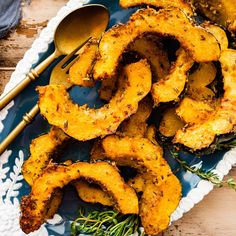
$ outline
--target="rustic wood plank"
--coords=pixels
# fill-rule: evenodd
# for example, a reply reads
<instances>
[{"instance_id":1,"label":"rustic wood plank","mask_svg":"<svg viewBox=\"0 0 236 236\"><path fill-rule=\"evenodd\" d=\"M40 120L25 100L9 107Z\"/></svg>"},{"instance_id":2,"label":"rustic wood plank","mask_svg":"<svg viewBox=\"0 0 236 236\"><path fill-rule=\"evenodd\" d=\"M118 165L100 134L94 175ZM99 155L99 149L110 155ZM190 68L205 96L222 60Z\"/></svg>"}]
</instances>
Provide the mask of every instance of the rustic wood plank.
<instances>
[{"instance_id":1,"label":"rustic wood plank","mask_svg":"<svg viewBox=\"0 0 236 236\"><path fill-rule=\"evenodd\" d=\"M2 94L4 88L7 83L8 82L12 72L12 70L7 70L9 69L5 70L1 70L1 67L0 70L0 94Z\"/></svg>"},{"instance_id":2,"label":"rustic wood plank","mask_svg":"<svg viewBox=\"0 0 236 236\"><path fill-rule=\"evenodd\" d=\"M16 30L12 31L8 36L0 41L0 67L14 67L17 63L23 56L26 51L31 45L34 40L38 35L41 32L42 28L46 26L49 19L56 15L57 11L68 1L66 0L52 0L48 1L42 0L32 0L30 5L25 3L23 7L23 17L19 25Z\"/></svg>"},{"instance_id":3,"label":"rustic wood plank","mask_svg":"<svg viewBox=\"0 0 236 236\"><path fill-rule=\"evenodd\" d=\"M236 217L236 192L226 187L214 189L209 195L204 198L204 200L194 207L189 213L185 214L183 218L174 223L166 232L161 235L166 236L222 236L232 236L236 235L236 225L235 221ZM236 180L236 167L234 167L230 174Z\"/></svg>"}]
</instances>

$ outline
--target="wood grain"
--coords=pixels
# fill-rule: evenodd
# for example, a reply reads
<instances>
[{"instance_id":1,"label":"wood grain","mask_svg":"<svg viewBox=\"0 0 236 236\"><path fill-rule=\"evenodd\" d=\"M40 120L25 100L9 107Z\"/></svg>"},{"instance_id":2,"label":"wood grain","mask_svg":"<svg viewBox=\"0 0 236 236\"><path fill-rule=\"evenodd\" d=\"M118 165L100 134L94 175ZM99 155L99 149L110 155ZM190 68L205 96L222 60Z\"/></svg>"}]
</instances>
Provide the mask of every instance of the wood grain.
<instances>
[{"instance_id":1,"label":"wood grain","mask_svg":"<svg viewBox=\"0 0 236 236\"><path fill-rule=\"evenodd\" d=\"M236 236L236 193L228 188L224 187L223 188L214 190L201 202L181 219L173 224L166 232L162 233L162 236ZM26 51L31 45L42 29L47 23L50 18L54 16L59 9L68 1L65 0L32 0L30 5L25 4L23 8L23 17L18 28L12 32L4 39L0 40L0 95L2 92L3 88L9 79L12 72L17 63L23 56ZM236 167L231 171L230 175L236 178Z\"/></svg>"}]
</instances>

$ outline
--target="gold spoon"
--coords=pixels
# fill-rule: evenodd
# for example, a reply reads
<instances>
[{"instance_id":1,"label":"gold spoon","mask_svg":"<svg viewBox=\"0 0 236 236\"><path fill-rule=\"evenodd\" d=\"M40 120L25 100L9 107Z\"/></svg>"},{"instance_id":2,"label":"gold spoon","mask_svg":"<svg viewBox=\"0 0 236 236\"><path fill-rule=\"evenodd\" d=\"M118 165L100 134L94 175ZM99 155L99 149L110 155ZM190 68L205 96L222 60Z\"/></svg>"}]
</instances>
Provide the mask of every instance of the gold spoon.
<instances>
[{"instance_id":1,"label":"gold spoon","mask_svg":"<svg viewBox=\"0 0 236 236\"><path fill-rule=\"evenodd\" d=\"M70 53L81 44L83 44L89 37L93 37L98 38L101 34L106 28L109 20L109 13L107 8L102 5L96 4L89 4L91 5L86 5L75 10L68 14L59 24L55 32L54 37L55 51L51 55L29 72L25 79L23 80L2 98L0 100L0 110L4 108L7 104L25 88L30 82L35 80L55 59L61 55L66 55Z\"/></svg>"}]
</instances>

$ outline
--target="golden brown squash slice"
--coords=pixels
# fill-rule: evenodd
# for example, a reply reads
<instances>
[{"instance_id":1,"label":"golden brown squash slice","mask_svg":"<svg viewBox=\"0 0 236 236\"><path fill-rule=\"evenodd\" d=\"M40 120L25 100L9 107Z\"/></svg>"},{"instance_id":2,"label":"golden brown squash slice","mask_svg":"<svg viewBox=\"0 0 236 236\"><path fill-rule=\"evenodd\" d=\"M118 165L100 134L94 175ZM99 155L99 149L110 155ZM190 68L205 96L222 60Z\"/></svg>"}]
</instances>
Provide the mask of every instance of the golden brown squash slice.
<instances>
[{"instance_id":1,"label":"golden brown squash slice","mask_svg":"<svg viewBox=\"0 0 236 236\"><path fill-rule=\"evenodd\" d=\"M155 38L152 34L152 37L145 36L141 38L136 39L133 43L131 43L128 50L134 51L136 52L143 57L147 59L151 66L151 68L153 73L154 81L156 81L162 79L169 73L170 67L170 63L169 61L167 52L163 49L163 45L159 42L158 37Z\"/></svg>"},{"instance_id":2,"label":"golden brown squash slice","mask_svg":"<svg viewBox=\"0 0 236 236\"><path fill-rule=\"evenodd\" d=\"M169 166L160 153L158 147L153 144L148 140L144 138L139 138L119 137L114 135L105 138L102 143L107 158L115 162L119 165L131 166L138 169L139 173L144 173L145 177L143 178L138 177L133 181L128 182L135 187L138 192L143 192L140 204L140 213L142 224L146 233L149 235L156 235L168 227L170 220L170 216L178 205L181 195L181 186L177 178L173 175Z\"/></svg>"},{"instance_id":3,"label":"golden brown squash slice","mask_svg":"<svg viewBox=\"0 0 236 236\"><path fill-rule=\"evenodd\" d=\"M149 173L153 175L153 178L158 178L160 182L162 178L166 178L167 175L171 173L171 171L168 165L164 167L162 166L162 162L165 163L165 161L162 156L162 152L159 147L151 143L148 139L144 138L140 138L132 137L134 138L126 137L120 137L116 135L112 135L107 137L102 140L102 146L104 150L106 158L110 160L115 161L118 165L129 166L138 169L140 173L144 173L148 171ZM160 174L163 173L163 176Z\"/></svg>"},{"instance_id":4,"label":"golden brown squash slice","mask_svg":"<svg viewBox=\"0 0 236 236\"><path fill-rule=\"evenodd\" d=\"M212 101L215 96L215 93L210 89L206 86L213 82L216 76L217 71L215 65L212 63L200 63L198 69L192 73L189 77L188 87L187 94L189 96L193 99L201 101Z\"/></svg>"},{"instance_id":5,"label":"golden brown squash slice","mask_svg":"<svg viewBox=\"0 0 236 236\"><path fill-rule=\"evenodd\" d=\"M177 133L174 139L174 143L180 143L193 150L199 150L208 147L214 140L217 135L226 134L232 132L236 124L236 69L236 51L231 49L227 49L221 53L220 61L222 69L222 73L224 78L224 94L220 104L217 108L214 114L212 115L203 123L194 125L186 129L180 130Z\"/></svg>"},{"instance_id":6,"label":"golden brown squash slice","mask_svg":"<svg viewBox=\"0 0 236 236\"><path fill-rule=\"evenodd\" d=\"M148 139L150 141L157 146L159 146L159 145L156 140L156 133L157 131L155 125L149 125L147 129L144 137ZM162 148L159 149L162 150Z\"/></svg>"},{"instance_id":7,"label":"golden brown squash slice","mask_svg":"<svg viewBox=\"0 0 236 236\"><path fill-rule=\"evenodd\" d=\"M91 77L92 69L95 61L98 54L98 41L94 39L88 42L83 50L79 55L79 57L77 61L72 65L69 71L69 81L73 84L86 87L93 87L95 84Z\"/></svg>"},{"instance_id":8,"label":"golden brown squash slice","mask_svg":"<svg viewBox=\"0 0 236 236\"><path fill-rule=\"evenodd\" d=\"M133 137L142 137L144 136L147 129L147 125L146 122L150 115L152 111L153 104L152 100L148 97L147 97L140 101L138 105L138 109L136 113L122 123L119 129L119 132L126 136Z\"/></svg>"},{"instance_id":9,"label":"golden brown squash slice","mask_svg":"<svg viewBox=\"0 0 236 236\"><path fill-rule=\"evenodd\" d=\"M156 80L161 79L164 77L168 74L170 68L170 64L167 53L163 48L163 44L162 46L160 42L157 41L158 37L154 37L152 34L152 38L150 37L145 36L141 38L137 39L132 43L130 45L128 50L137 52L140 57L146 58L151 66L152 71L153 75L153 81L158 81ZM109 78L102 80L102 82L101 87L99 91L100 98L106 101L110 100L113 94L116 89L116 79L114 78Z\"/></svg>"},{"instance_id":10,"label":"golden brown squash slice","mask_svg":"<svg viewBox=\"0 0 236 236\"><path fill-rule=\"evenodd\" d=\"M203 27L194 26L193 22L180 10L176 8L164 9L157 11L151 8L146 9L142 9L133 14L126 25L119 25L111 29L104 34L99 45L99 50L100 56L95 65L94 70L94 79L96 80L114 77L122 54L135 39L147 33L153 33L165 36L171 36L175 38L180 42L182 47L190 54L195 61L202 62L218 60L220 53L220 48L217 41L214 36L202 28Z\"/></svg>"},{"instance_id":11,"label":"golden brown squash slice","mask_svg":"<svg viewBox=\"0 0 236 236\"><path fill-rule=\"evenodd\" d=\"M176 113L176 112L175 108L169 108L171 109L167 109L163 114L162 120L161 121L159 125L159 131L161 134L162 135L169 138L174 136L179 129L183 128L185 124L184 123Z\"/></svg>"},{"instance_id":12,"label":"golden brown squash slice","mask_svg":"<svg viewBox=\"0 0 236 236\"><path fill-rule=\"evenodd\" d=\"M183 0L120 0L120 6L124 8L135 7L141 5L149 5L154 7L161 8L175 7L179 8L184 11L184 12L190 16L194 15L193 14L193 11L190 4Z\"/></svg>"},{"instance_id":13,"label":"golden brown squash slice","mask_svg":"<svg viewBox=\"0 0 236 236\"><path fill-rule=\"evenodd\" d=\"M114 202L108 193L104 191L97 185L89 183L83 180L80 180L76 182L75 186L79 196L83 201L91 203L99 203L106 206L113 206L114 204Z\"/></svg>"},{"instance_id":14,"label":"golden brown squash slice","mask_svg":"<svg viewBox=\"0 0 236 236\"><path fill-rule=\"evenodd\" d=\"M137 111L138 107L138 102L142 100L149 92L151 87L151 72L150 67L145 59L140 61L129 65L124 68L124 72L122 76L127 79L123 89L122 86L108 104L98 109L93 109L75 104L70 99L68 93L63 85L51 85L43 87L39 87L38 89L40 96L39 101L39 105L41 113L48 121L49 123L59 127L67 134L79 140L84 141L109 134L114 133L122 121L126 119Z\"/></svg>"},{"instance_id":15,"label":"golden brown squash slice","mask_svg":"<svg viewBox=\"0 0 236 236\"><path fill-rule=\"evenodd\" d=\"M208 119L210 115L214 112L215 107L214 107L212 103L211 105L205 102L201 101L197 101L188 97L185 97L181 102L179 106L176 110L176 113L185 123L190 124L196 124L201 123ZM180 130L183 127L179 127Z\"/></svg>"},{"instance_id":16,"label":"golden brown squash slice","mask_svg":"<svg viewBox=\"0 0 236 236\"><path fill-rule=\"evenodd\" d=\"M194 62L188 54L182 49L181 49L177 51L177 60L172 66L169 73L164 79L157 82L153 84L152 89L152 95L155 105L162 103L178 100L180 95L183 91L188 78L188 72L189 70L192 66Z\"/></svg>"},{"instance_id":17,"label":"golden brown squash slice","mask_svg":"<svg viewBox=\"0 0 236 236\"><path fill-rule=\"evenodd\" d=\"M24 163L22 169L22 173L24 177L24 178L31 187L33 183L39 176L49 163L52 159L52 156L63 143L65 141L69 139L69 136L68 136L62 131L58 128L54 127L52 127L49 133L48 133L44 135L40 136L32 141L30 147L30 156Z\"/></svg>"},{"instance_id":18,"label":"golden brown squash slice","mask_svg":"<svg viewBox=\"0 0 236 236\"><path fill-rule=\"evenodd\" d=\"M141 199L140 210L140 214L142 225L144 226L145 232L149 235L156 235L164 230L169 226L170 220L170 216L175 210L179 204L181 197L181 185L178 179L174 174L171 174L159 184L153 182L150 178L146 180L145 185L146 185Z\"/></svg>"},{"instance_id":19,"label":"golden brown squash slice","mask_svg":"<svg viewBox=\"0 0 236 236\"><path fill-rule=\"evenodd\" d=\"M24 233L29 233L38 229L45 220L45 213L47 212L47 208L51 198L55 190L63 187L72 181L82 177L87 180L92 181L100 185L104 190L108 192L116 204L114 207L120 212L124 214L138 214L138 199L133 189L126 184L119 174L115 167L105 162L100 162L95 164L91 164L83 162L79 162L68 166L51 164L33 184L31 193L27 196L22 197L21 202L21 211L20 226Z\"/></svg>"},{"instance_id":20,"label":"golden brown squash slice","mask_svg":"<svg viewBox=\"0 0 236 236\"><path fill-rule=\"evenodd\" d=\"M230 30L232 31L236 31L236 13L235 0L192 0L192 2L197 9L212 21L216 23L226 27Z\"/></svg>"},{"instance_id":21,"label":"golden brown squash slice","mask_svg":"<svg viewBox=\"0 0 236 236\"><path fill-rule=\"evenodd\" d=\"M211 24L208 22L206 22L201 25L203 27L212 34L213 34L219 43L221 48L221 50L223 50L227 49L229 44L228 39L226 33L223 29L216 25Z\"/></svg>"}]
</instances>

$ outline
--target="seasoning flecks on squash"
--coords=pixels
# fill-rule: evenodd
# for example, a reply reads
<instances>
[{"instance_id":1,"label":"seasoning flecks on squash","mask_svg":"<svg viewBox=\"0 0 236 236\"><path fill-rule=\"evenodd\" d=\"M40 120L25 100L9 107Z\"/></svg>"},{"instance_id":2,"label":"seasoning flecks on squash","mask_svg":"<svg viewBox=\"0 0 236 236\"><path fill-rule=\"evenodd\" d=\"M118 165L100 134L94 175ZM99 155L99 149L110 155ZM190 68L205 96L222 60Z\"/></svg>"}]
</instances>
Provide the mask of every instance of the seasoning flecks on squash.
<instances>
[{"instance_id":1,"label":"seasoning flecks on squash","mask_svg":"<svg viewBox=\"0 0 236 236\"><path fill-rule=\"evenodd\" d=\"M188 79L188 72L189 70L192 66L194 62L188 54L181 48L177 53L177 60L172 66L168 75L162 80L160 80L153 84L152 89L152 95L155 105L157 105L161 103L164 103L178 100L178 99L180 95L183 91L185 87L185 85Z\"/></svg>"},{"instance_id":2,"label":"seasoning flecks on squash","mask_svg":"<svg viewBox=\"0 0 236 236\"><path fill-rule=\"evenodd\" d=\"M43 87L39 87L38 89L40 97L39 100L39 105L41 113L48 121L51 124L59 127L68 135L82 141L89 140L100 136L104 136L115 132L122 121L126 119L137 111L139 102L149 93L151 86L151 70L146 60L143 60L129 65L124 68L123 75L120 76L125 78L126 83L118 89L116 94L108 104L98 109L93 109L86 106L80 106L72 102L66 89L63 85L50 85Z\"/></svg>"},{"instance_id":3,"label":"seasoning flecks on squash","mask_svg":"<svg viewBox=\"0 0 236 236\"><path fill-rule=\"evenodd\" d=\"M99 45L99 50L100 56L96 62L94 68L94 79L96 80L114 77L116 73L122 53L128 48L129 44L139 37L146 33L158 34L164 36L171 36L177 39L181 45L191 56L196 62L204 62L218 60L220 53L220 48L217 41L214 36L201 27L195 26L191 20L180 10L177 8L170 8L157 11L151 8L146 9L142 9L133 14L127 24L115 26L104 34Z\"/></svg>"},{"instance_id":4,"label":"seasoning flecks on squash","mask_svg":"<svg viewBox=\"0 0 236 236\"><path fill-rule=\"evenodd\" d=\"M236 51L232 49L227 49L221 53L220 61L222 69L223 78L224 86L224 94L222 98L219 106L218 106L214 115L209 117L205 122L188 127L190 128L183 129L178 131L174 139L174 143L180 143L194 151L206 148L212 143L217 135L226 134L232 132L236 124L236 70Z\"/></svg>"},{"instance_id":5,"label":"seasoning flecks on squash","mask_svg":"<svg viewBox=\"0 0 236 236\"><path fill-rule=\"evenodd\" d=\"M40 177L33 184L31 193L27 196L22 197L21 202L21 210L22 214L20 220L21 229L26 233L29 233L38 229L45 220L45 213L46 213L48 204L55 190L63 187L71 182L71 181L79 179L81 177L87 180L93 181L101 186L106 191L110 194L115 203L114 207L123 214L138 214L138 200L134 190L126 184L115 167L105 162L101 162L93 164L82 162L78 162L69 166L50 164Z\"/></svg>"}]
</instances>

